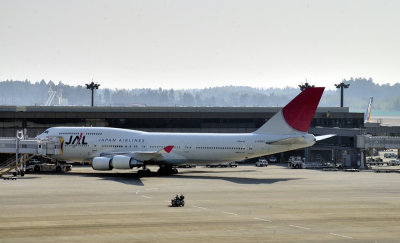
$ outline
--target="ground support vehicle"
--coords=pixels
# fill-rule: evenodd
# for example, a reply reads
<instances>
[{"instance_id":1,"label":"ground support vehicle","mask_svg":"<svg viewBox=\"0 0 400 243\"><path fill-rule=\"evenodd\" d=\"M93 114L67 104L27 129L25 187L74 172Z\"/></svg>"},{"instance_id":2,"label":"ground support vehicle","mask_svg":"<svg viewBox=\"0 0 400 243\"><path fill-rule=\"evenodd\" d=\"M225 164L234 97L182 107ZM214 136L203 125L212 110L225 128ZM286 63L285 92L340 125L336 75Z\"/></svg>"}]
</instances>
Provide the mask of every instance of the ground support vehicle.
<instances>
[{"instance_id":1,"label":"ground support vehicle","mask_svg":"<svg viewBox=\"0 0 400 243\"><path fill-rule=\"evenodd\" d=\"M302 158L299 156L291 156L289 159L288 163L288 167L291 168L297 169L302 168L306 168L304 161L304 158Z\"/></svg>"},{"instance_id":2,"label":"ground support vehicle","mask_svg":"<svg viewBox=\"0 0 400 243\"><path fill-rule=\"evenodd\" d=\"M386 163L384 163L382 158L379 157L375 158L371 158L373 157L367 159L367 164L370 166L382 166Z\"/></svg>"},{"instance_id":3,"label":"ground support vehicle","mask_svg":"<svg viewBox=\"0 0 400 243\"><path fill-rule=\"evenodd\" d=\"M233 167L237 167L238 165L237 163L233 162L229 163L215 164L207 164L206 167L209 168L222 168Z\"/></svg>"},{"instance_id":4,"label":"ground support vehicle","mask_svg":"<svg viewBox=\"0 0 400 243\"><path fill-rule=\"evenodd\" d=\"M400 173L400 170L398 169L374 169L373 171L377 173Z\"/></svg>"},{"instance_id":5,"label":"ground support vehicle","mask_svg":"<svg viewBox=\"0 0 400 243\"><path fill-rule=\"evenodd\" d=\"M239 165L235 162L232 162L227 165L230 167L236 167Z\"/></svg>"},{"instance_id":6,"label":"ground support vehicle","mask_svg":"<svg viewBox=\"0 0 400 243\"><path fill-rule=\"evenodd\" d=\"M349 172L359 172L360 170L356 168L348 168L350 169L345 169L342 171Z\"/></svg>"},{"instance_id":7,"label":"ground support vehicle","mask_svg":"<svg viewBox=\"0 0 400 243\"><path fill-rule=\"evenodd\" d=\"M175 197L175 199L174 197L171 201L171 207L183 207L185 205L184 196L182 195L178 196L177 194Z\"/></svg>"},{"instance_id":8,"label":"ground support vehicle","mask_svg":"<svg viewBox=\"0 0 400 243\"><path fill-rule=\"evenodd\" d=\"M384 156L384 158L392 158L397 159L397 155L394 153L385 153Z\"/></svg>"},{"instance_id":9,"label":"ground support vehicle","mask_svg":"<svg viewBox=\"0 0 400 243\"><path fill-rule=\"evenodd\" d=\"M255 166L256 164L256 167L267 167L268 165L268 161L263 157L262 157L256 162Z\"/></svg>"},{"instance_id":10,"label":"ground support vehicle","mask_svg":"<svg viewBox=\"0 0 400 243\"><path fill-rule=\"evenodd\" d=\"M269 156L269 162L272 163L277 163L278 162L276 157L275 156L271 156L270 158Z\"/></svg>"},{"instance_id":11,"label":"ground support vehicle","mask_svg":"<svg viewBox=\"0 0 400 243\"><path fill-rule=\"evenodd\" d=\"M72 169L72 165L68 164L60 164L42 163L38 163L36 164L32 164L26 167L26 172L66 172L71 170Z\"/></svg>"},{"instance_id":12,"label":"ground support vehicle","mask_svg":"<svg viewBox=\"0 0 400 243\"><path fill-rule=\"evenodd\" d=\"M180 164L182 165L178 165L177 168L196 168L196 165L194 164Z\"/></svg>"},{"instance_id":13,"label":"ground support vehicle","mask_svg":"<svg viewBox=\"0 0 400 243\"><path fill-rule=\"evenodd\" d=\"M393 160L391 160L388 162L387 163L388 166L396 166L400 165L400 161L397 159Z\"/></svg>"}]
</instances>

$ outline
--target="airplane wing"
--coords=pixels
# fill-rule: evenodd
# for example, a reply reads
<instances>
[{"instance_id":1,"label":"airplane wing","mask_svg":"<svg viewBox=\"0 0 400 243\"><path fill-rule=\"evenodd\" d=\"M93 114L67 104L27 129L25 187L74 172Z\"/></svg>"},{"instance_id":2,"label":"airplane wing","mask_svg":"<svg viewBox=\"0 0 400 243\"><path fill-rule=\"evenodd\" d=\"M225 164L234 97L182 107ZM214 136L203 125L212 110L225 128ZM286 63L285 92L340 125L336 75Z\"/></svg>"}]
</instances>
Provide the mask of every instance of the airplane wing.
<instances>
[{"instance_id":1,"label":"airplane wing","mask_svg":"<svg viewBox=\"0 0 400 243\"><path fill-rule=\"evenodd\" d=\"M170 145L171 146L167 146L160 150L156 151L142 151L122 152L116 152L104 153L100 154L100 156L107 157L111 157L115 155L123 155L131 157L136 160L141 161L159 160L162 159L164 154L170 153L174 146Z\"/></svg>"}]
</instances>

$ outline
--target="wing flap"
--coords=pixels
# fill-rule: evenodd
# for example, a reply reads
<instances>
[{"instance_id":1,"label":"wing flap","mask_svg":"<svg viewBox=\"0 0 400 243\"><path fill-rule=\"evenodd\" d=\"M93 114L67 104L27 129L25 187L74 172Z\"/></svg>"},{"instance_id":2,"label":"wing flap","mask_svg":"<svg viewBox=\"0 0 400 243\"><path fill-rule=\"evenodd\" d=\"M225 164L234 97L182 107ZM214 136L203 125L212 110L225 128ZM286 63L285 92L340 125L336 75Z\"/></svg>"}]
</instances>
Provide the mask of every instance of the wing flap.
<instances>
[{"instance_id":1,"label":"wing flap","mask_svg":"<svg viewBox=\"0 0 400 243\"><path fill-rule=\"evenodd\" d=\"M122 155L129 156L136 160L141 161L159 160L163 160L163 155L166 154L170 153L174 147L175 146L169 145L171 146L167 146L160 150L156 151L142 151L122 152L117 152L103 153L99 156L111 157L115 155Z\"/></svg>"}]
</instances>

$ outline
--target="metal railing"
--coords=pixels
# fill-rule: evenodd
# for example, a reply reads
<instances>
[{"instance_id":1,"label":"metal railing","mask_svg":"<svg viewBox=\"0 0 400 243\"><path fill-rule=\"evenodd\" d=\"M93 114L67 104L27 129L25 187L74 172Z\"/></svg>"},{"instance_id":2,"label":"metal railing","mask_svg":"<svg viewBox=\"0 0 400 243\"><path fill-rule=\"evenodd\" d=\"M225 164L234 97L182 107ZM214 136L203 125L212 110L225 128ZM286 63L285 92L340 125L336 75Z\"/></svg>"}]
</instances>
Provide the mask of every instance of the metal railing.
<instances>
[{"instance_id":1,"label":"metal railing","mask_svg":"<svg viewBox=\"0 0 400 243\"><path fill-rule=\"evenodd\" d=\"M31 159L36 155L34 154L29 154L31 155L25 154L19 159L18 163L17 164L15 159L13 159L5 166L0 169L0 176L2 176L7 173L14 169L15 169L24 163Z\"/></svg>"}]
</instances>

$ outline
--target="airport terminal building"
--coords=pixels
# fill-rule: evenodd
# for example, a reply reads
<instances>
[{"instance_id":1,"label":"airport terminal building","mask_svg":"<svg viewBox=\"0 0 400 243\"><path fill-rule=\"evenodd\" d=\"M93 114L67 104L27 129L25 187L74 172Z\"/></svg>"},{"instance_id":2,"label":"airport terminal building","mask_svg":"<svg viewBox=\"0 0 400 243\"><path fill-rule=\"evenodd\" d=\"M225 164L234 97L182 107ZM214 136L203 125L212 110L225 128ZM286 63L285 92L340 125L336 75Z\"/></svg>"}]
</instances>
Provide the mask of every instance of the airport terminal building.
<instances>
[{"instance_id":1,"label":"airport terminal building","mask_svg":"<svg viewBox=\"0 0 400 243\"><path fill-rule=\"evenodd\" d=\"M253 132L280 110L280 107L87 107L55 106L0 106L0 137L14 137L17 130L26 129L28 137L34 137L50 127L59 126L97 126L112 127L146 131L169 132L195 132L236 133ZM275 156L284 163L292 155L305 156L308 161L316 161L339 162L351 166L359 162L359 152L356 147L356 141L357 135L366 133L363 119L365 114L352 112L346 107L319 107L313 119L309 132L316 135L333 134L337 136L319 142L310 148L282 153Z\"/></svg>"}]
</instances>

